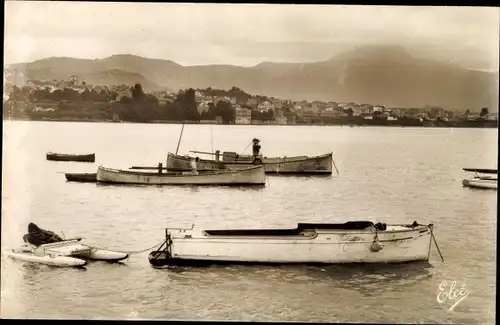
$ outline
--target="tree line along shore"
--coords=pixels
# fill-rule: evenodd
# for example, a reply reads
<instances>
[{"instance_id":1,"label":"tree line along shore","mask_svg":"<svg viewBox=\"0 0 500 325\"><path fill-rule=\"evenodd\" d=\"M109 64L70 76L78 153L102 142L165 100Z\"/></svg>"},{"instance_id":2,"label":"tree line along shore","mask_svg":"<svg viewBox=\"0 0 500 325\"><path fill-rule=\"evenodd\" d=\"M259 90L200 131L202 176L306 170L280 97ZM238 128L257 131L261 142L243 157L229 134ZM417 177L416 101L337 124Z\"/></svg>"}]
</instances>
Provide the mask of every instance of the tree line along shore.
<instances>
[{"instance_id":1,"label":"tree line along shore","mask_svg":"<svg viewBox=\"0 0 500 325\"><path fill-rule=\"evenodd\" d=\"M4 96L4 119L21 120L125 122L150 123L185 123L259 125L318 125L391 126L456 127L498 127L498 114L491 114L487 108L482 108L479 114L467 110L463 112L449 111L433 106L422 108L387 108L381 105L327 102L316 101L312 102L283 100L267 96L251 95L236 87L226 90L208 88L204 89L185 89L176 93L164 91L145 92L140 84L136 84L132 87L121 85L113 87L97 87L88 85L57 87L31 83L22 87L9 85Z\"/></svg>"}]
</instances>

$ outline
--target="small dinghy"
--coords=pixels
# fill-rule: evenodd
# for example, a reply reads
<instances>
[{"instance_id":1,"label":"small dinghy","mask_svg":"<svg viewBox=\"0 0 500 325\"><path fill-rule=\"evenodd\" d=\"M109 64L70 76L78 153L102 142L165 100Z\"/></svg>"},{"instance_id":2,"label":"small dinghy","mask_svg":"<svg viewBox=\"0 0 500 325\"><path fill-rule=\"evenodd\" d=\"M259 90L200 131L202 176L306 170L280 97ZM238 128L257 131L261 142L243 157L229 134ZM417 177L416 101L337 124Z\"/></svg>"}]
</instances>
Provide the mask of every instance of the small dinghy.
<instances>
[{"instance_id":1,"label":"small dinghy","mask_svg":"<svg viewBox=\"0 0 500 325\"><path fill-rule=\"evenodd\" d=\"M54 153L50 152L46 154L46 158L47 160L56 161L66 161L85 162L95 162L95 155L94 153L90 154L70 154Z\"/></svg>"},{"instance_id":2,"label":"small dinghy","mask_svg":"<svg viewBox=\"0 0 500 325\"><path fill-rule=\"evenodd\" d=\"M463 170L467 172L474 172L473 178L467 179L463 179L461 184L465 187L483 189L497 189L497 169L480 169L464 168ZM494 174L496 176L489 176ZM482 174L487 174L488 176Z\"/></svg>"},{"instance_id":3,"label":"small dinghy","mask_svg":"<svg viewBox=\"0 0 500 325\"><path fill-rule=\"evenodd\" d=\"M35 223L28 224L28 233L22 237L26 244L20 248L12 251L9 255L13 259L44 264L54 266L66 267L70 266L75 267L87 265L87 260L117 262L128 258L129 254L122 252L100 249L80 243L82 238L63 239L53 232L39 228Z\"/></svg>"},{"instance_id":4,"label":"small dinghy","mask_svg":"<svg viewBox=\"0 0 500 325\"><path fill-rule=\"evenodd\" d=\"M97 182L97 174L95 173L65 173L65 178L66 176L67 181L78 182L88 182L93 183Z\"/></svg>"}]
</instances>

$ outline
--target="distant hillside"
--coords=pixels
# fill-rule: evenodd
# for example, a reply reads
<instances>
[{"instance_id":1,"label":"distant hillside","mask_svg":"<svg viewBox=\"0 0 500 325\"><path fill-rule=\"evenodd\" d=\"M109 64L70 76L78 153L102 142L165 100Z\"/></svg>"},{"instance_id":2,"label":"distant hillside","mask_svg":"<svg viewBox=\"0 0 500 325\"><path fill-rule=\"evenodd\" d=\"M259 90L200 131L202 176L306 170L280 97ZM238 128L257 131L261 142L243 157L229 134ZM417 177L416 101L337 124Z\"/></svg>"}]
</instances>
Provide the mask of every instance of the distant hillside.
<instances>
[{"instance_id":1,"label":"distant hillside","mask_svg":"<svg viewBox=\"0 0 500 325\"><path fill-rule=\"evenodd\" d=\"M148 91L160 88L159 86L147 79L141 74L121 70L117 69L112 69L110 70L100 71L87 74L82 74L78 75L79 80L84 80L87 84L109 86L120 84L133 85L139 83L142 85L144 90Z\"/></svg>"},{"instance_id":2,"label":"distant hillside","mask_svg":"<svg viewBox=\"0 0 500 325\"><path fill-rule=\"evenodd\" d=\"M243 67L224 65L190 66L185 67L168 60L151 59L130 55L114 55L105 59L89 60L66 58L51 58L9 67L25 73L25 77L32 79L53 79L68 78L74 73L81 78L95 78L104 82L115 80L119 83L148 83L177 90L181 88L205 88L209 87L228 89L235 86L249 93L296 100L326 100L378 104L393 107L421 107L427 105L435 105L450 109L467 109L479 111L483 107L489 107L491 111L498 111L498 73L492 73L468 70L458 66L432 60L415 58L400 46L365 46L343 53L323 62L301 63L278 63L266 62L253 67ZM109 73L121 70L130 74Z\"/></svg>"}]
</instances>

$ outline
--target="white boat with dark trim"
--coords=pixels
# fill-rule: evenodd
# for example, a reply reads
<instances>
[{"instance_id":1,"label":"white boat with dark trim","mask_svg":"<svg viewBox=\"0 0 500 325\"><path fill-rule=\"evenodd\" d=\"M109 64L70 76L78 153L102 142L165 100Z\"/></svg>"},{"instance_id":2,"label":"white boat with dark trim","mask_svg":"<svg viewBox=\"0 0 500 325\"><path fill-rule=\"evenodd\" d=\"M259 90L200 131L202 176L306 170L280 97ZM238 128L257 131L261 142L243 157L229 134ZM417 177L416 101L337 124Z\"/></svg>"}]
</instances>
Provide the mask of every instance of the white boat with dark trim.
<instances>
[{"instance_id":1,"label":"white boat with dark trim","mask_svg":"<svg viewBox=\"0 0 500 325\"><path fill-rule=\"evenodd\" d=\"M301 264L374 263L387 263L429 260L434 225L421 225L415 222L410 225L389 225L367 221L351 221L341 224L331 223L323 224L299 223L297 227L292 229L249 229L205 230L192 227L188 229L170 228L166 229L166 240L159 249L151 252L149 256L150 263L155 266L176 265L239 264Z\"/></svg>"},{"instance_id":2,"label":"white boat with dark trim","mask_svg":"<svg viewBox=\"0 0 500 325\"><path fill-rule=\"evenodd\" d=\"M497 176L498 172L497 169L483 169L463 168L464 171L469 172L474 172L473 177L468 179L463 179L462 184L465 187L483 189L497 189L498 178ZM480 174L489 174L487 176ZM488 176L494 174L496 176Z\"/></svg>"},{"instance_id":3,"label":"white boat with dark trim","mask_svg":"<svg viewBox=\"0 0 500 325\"><path fill-rule=\"evenodd\" d=\"M240 156L236 159L236 153L232 152L225 152L222 154L223 160L215 160L195 158L197 162L199 170L206 171L225 169L238 169L247 168L251 166L263 164L265 168L265 173L272 174L332 174L332 153L328 153L323 155L311 157L307 156L285 157L269 157L255 158L255 161L252 156ZM189 170L190 162L194 157L190 156L177 155L172 153L168 153L167 158L167 170L176 171L180 171Z\"/></svg>"},{"instance_id":4,"label":"white boat with dark trim","mask_svg":"<svg viewBox=\"0 0 500 325\"><path fill-rule=\"evenodd\" d=\"M82 238L67 239L63 239L53 232L42 229L33 223L28 224L28 234L23 236L25 244L18 249L14 249L8 254L11 258L23 261L62 267L80 267L86 265L88 260L114 262L119 262L129 257L129 253L108 250L97 248L80 243Z\"/></svg>"},{"instance_id":5,"label":"white boat with dark trim","mask_svg":"<svg viewBox=\"0 0 500 325\"><path fill-rule=\"evenodd\" d=\"M259 166L253 166L242 169L234 170L198 171L196 167L193 167L191 172L163 172L161 168L157 173L111 169L100 166L97 172L97 181L105 183L122 184L164 185L236 185L240 186L245 185L265 185L266 179L263 165Z\"/></svg>"},{"instance_id":6,"label":"white boat with dark trim","mask_svg":"<svg viewBox=\"0 0 500 325\"><path fill-rule=\"evenodd\" d=\"M316 156L269 157L264 157L260 152L260 139L252 139L252 155L240 155L235 152L223 152L222 155L218 149L215 153L196 151L190 151L193 153L215 156L215 159L203 159L186 155L182 155L174 154L169 152L167 156L166 169L170 171L187 171L191 170L191 162L195 158L198 171L210 171L226 169L243 169L258 165L264 165L266 174L294 174L315 175L332 174L332 164L337 169L333 160L333 153L329 153ZM129 169L156 169L156 167L137 166L133 166Z\"/></svg>"}]
</instances>

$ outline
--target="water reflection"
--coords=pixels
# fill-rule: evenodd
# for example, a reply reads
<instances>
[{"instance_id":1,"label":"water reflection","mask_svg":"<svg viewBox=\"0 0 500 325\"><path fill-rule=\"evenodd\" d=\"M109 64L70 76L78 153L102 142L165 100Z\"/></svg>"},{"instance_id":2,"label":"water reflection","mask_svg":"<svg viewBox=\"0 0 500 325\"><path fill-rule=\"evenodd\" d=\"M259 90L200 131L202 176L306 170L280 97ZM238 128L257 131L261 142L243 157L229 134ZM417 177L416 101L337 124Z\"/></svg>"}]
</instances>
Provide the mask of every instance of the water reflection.
<instances>
[{"instance_id":1,"label":"water reflection","mask_svg":"<svg viewBox=\"0 0 500 325\"><path fill-rule=\"evenodd\" d=\"M224 184L218 185L194 185L188 184L170 185L162 185L154 184L150 185L140 184L118 184L97 182L96 185L97 187L110 188L116 187L120 188L153 188L172 189L176 188L193 189L207 188L212 189L218 189L222 188L227 189L234 188L232 189L251 190L261 190L265 188L267 184L260 184L238 185L233 185L229 184L225 185Z\"/></svg>"},{"instance_id":2,"label":"water reflection","mask_svg":"<svg viewBox=\"0 0 500 325\"><path fill-rule=\"evenodd\" d=\"M226 283L233 281L246 281L263 284L267 281L278 281L284 283L289 282L294 285L313 283L333 284L338 288L354 290L368 296L375 295L388 290L398 291L432 278L432 272L433 266L427 262L410 262L408 263L386 264L363 264L318 266L302 265L295 266L291 265L269 266L224 266L218 265L202 267L158 267L153 269L159 274L164 271L170 281L174 281L181 285L191 285L195 283L216 282L222 281Z\"/></svg>"}]
</instances>

